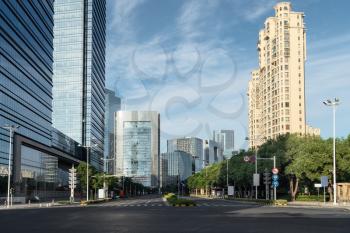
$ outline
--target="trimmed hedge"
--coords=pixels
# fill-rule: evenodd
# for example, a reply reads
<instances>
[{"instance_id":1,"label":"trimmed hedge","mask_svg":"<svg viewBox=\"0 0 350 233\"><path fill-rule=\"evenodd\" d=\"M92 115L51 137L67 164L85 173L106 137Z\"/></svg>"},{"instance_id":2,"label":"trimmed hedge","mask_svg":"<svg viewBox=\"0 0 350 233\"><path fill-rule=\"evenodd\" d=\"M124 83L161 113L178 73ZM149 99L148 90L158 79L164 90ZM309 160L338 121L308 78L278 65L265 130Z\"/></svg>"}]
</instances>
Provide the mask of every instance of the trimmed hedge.
<instances>
[{"instance_id":1,"label":"trimmed hedge","mask_svg":"<svg viewBox=\"0 0 350 233\"><path fill-rule=\"evenodd\" d=\"M288 203L289 202L285 199L279 199L275 201L273 200L256 199L239 198L229 198L229 199L237 201L246 202L251 202L260 204L265 205L273 205L271 204L278 205L287 205Z\"/></svg>"},{"instance_id":2,"label":"trimmed hedge","mask_svg":"<svg viewBox=\"0 0 350 233\"><path fill-rule=\"evenodd\" d=\"M165 195L164 196L164 197L170 205L175 206L196 206L196 203L194 201L187 199L181 198L177 198L177 197L174 193L170 193Z\"/></svg>"},{"instance_id":3,"label":"trimmed hedge","mask_svg":"<svg viewBox=\"0 0 350 233\"><path fill-rule=\"evenodd\" d=\"M296 201L316 201L323 202L324 198L323 195L320 194L319 198L317 195L299 195L296 197ZM329 199L329 195L326 195L326 201L330 200Z\"/></svg>"},{"instance_id":4,"label":"trimmed hedge","mask_svg":"<svg viewBox=\"0 0 350 233\"><path fill-rule=\"evenodd\" d=\"M81 200L80 205L84 205L95 204L100 203L107 202L111 200L110 198L106 199L100 199L96 200L82 201Z\"/></svg>"}]
</instances>

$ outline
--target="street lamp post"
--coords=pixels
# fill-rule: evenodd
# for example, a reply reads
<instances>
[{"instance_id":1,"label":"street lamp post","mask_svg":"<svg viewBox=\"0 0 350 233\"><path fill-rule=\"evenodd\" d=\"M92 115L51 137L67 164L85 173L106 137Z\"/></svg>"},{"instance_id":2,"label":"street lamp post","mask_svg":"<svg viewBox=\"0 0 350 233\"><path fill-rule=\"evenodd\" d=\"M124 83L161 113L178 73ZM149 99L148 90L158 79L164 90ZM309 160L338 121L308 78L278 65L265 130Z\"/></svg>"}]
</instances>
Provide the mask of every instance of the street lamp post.
<instances>
[{"instance_id":1,"label":"street lamp post","mask_svg":"<svg viewBox=\"0 0 350 233\"><path fill-rule=\"evenodd\" d=\"M333 113L333 197L333 204L336 205L337 203L337 194L336 171L336 140L335 135L336 117L335 119L336 108L340 103L339 99L338 98L334 98L334 100L331 100L329 99L323 102L326 106L332 107Z\"/></svg>"},{"instance_id":2,"label":"street lamp post","mask_svg":"<svg viewBox=\"0 0 350 233\"><path fill-rule=\"evenodd\" d=\"M8 164L8 179L7 196L7 208L11 207L10 206L10 191L11 171L12 147L12 140L14 132L20 127L16 125L6 125L1 128L3 128L9 130L9 147Z\"/></svg>"},{"instance_id":3,"label":"street lamp post","mask_svg":"<svg viewBox=\"0 0 350 233\"><path fill-rule=\"evenodd\" d=\"M114 158L110 159L109 159L102 157L101 156L101 161L102 159L104 163L104 167L103 182L103 187L105 194L107 190L107 197L108 195L108 190L105 180L107 171L105 170L107 170L107 166L108 166L107 162L114 161Z\"/></svg>"},{"instance_id":4,"label":"street lamp post","mask_svg":"<svg viewBox=\"0 0 350 233\"><path fill-rule=\"evenodd\" d=\"M227 192L228 194L228 188L229 184L228 179L228 163L229 159L227 157L226 164L226 178Z\"/></svg>"},{"instance_id":5,"label":"street lamp post","mask_svg":"<svg viewBox=\"0 0 350 233\"><path fill-rule=\"evenodd\" d=\"M86 197L86 201L89 201L89 154L91 147L94 147L98 145L96 144L92 144L91 146L83 145L80 147L84 147L86 149L87 153L86 164L87 162L86 173L86 190L87 194Z\"/></svg>"},{"instance_id":6,"label":"street lamp post","mask_svg":"<svg viewBox=\"0 0 350 233\"><path fill-rule=\"evenodd\" d=\"M255 174L258 174L258 150L259 149L255 148ZM252 138L246 137L245 140L260 141L262 138L259 136L255 138ZM256 185L255 188L255 199L258 199L258 185Z\"/></svg>"}]
</instances>

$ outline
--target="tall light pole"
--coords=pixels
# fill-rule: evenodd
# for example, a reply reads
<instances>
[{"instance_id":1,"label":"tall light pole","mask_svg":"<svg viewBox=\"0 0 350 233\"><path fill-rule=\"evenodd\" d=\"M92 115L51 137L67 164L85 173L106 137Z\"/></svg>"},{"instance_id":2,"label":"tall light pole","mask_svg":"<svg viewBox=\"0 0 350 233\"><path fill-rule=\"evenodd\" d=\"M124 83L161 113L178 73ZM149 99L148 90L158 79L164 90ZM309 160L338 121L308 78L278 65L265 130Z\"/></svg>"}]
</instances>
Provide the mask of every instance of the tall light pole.
<instances>
[{"instance_id":1,"label":"tall light pole","mask_svg":"<svg viewBox=\"0 0 350 233\"><path fill-rule=\"evenodd\" d=\"M226 162L226 179L227 191L228 193L228 188L229 184L228 179L228 163L229 159L227 157Z\"/></svg>"},{"instance_id":2,"label":"tall light pole","mask_svg":"<svg viewBox=\"0 0 350 233\"><path fill-rule=\"evenodd\" d=\"M255 174L258 174L258 150L256 145L255 152ZM262 138L259 136L255 138L252 138L246 137L245 140L258 141L260 141L264 138ZM256 185L255 188L255 199L258 199L258 185Z\"/></svg>"},{"instance_id":3,"label":"tall light pole","mask_svg":"<svg viewBox=\"0 0 350 233\"><path fill-rule=\"evenodd\" d=\"M87 162L86 173L86 190L87 194L86 197L86 201L89 201L89 153L91 148L97 146L97 144L92 144L91 146L83 145L80 146L86 148L87 153L86 164Z\"/></svg>"},{"instance_id":4,"label":"tall light pole","mask_svg":"<svg viewBox=\"0 0 350 233\"><path fill-rule=\"evenodd\" d=\"M104 164L104 172L103 187L105 193L107 189L107 195L108 193L108 188L106 188L107 186L105 181L107 170L108 162L116 160L114 158L110 158L110 159L102 157L101 156L101 160L103 160Z\"/></svg>"},{"instance_id":5,"label":"tall light pole","mask_svg":"<svg viewBox=\"0 0 350 233\"><path fill-rule=\"evenodd\" d=\"M3 128L9 130L9 147L8 164L8 179L7 196L7 208L9 208L10 204L10 190L11 172L11 168L12 150L12 140L14 132L20 127L16 125L6 125L1 128Z\"/></svg>"},{"instance_id":6,"label":"tall light pole","mask_svg":"<svg viewBox=\"0 0 350 233\"><path fill-rule=\"evenodd\" d=\"M337 194L336 171L336 140L335 135L336 117L335 119L336 108L340 103L339 99L338 98L334 98L334 100L331 100L329 99L323 102L326 106L332 107L333 111L333 197L333 204L336 205L337 203Z\"/></svg>"}]
</instances>

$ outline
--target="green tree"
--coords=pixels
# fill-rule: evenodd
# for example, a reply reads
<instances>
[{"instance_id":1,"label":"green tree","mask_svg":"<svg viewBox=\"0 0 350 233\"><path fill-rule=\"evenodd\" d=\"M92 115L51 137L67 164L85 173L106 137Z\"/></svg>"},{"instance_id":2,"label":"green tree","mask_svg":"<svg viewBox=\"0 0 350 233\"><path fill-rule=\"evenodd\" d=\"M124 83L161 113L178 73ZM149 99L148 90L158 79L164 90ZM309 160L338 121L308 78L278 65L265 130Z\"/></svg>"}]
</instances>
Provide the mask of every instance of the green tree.
<instances>
[{"instance_id":1,"label":"green tree","mask_svg":"<svg viewBox=\"0 0 350 233\"><path fill-rule=\"evenodd\" d=\"M87 164L84 162L82 162L78 165L77 170L77 177L79 181L78 186L78 188L81 192L86 194L86 184ZM92 187L92 181L91 183L92 177L96 174L96 170L93 166L89 165L89 189L93 188Z\"/></svg>"}]
</instances>

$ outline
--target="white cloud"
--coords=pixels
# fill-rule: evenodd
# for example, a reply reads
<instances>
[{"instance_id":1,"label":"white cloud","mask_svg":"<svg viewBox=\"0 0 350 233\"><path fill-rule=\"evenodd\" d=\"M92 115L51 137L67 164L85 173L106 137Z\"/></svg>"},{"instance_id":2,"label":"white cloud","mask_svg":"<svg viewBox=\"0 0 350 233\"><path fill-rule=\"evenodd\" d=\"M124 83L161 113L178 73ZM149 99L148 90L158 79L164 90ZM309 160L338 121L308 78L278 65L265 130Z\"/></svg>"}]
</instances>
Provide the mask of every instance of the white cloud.
<instances>
[{"instance_id":1,"label":"white cloud","mask_svg":"<svg viewBox=\"0 0 350 233\"><path fill-rule=\"evenodd\" d=\"M244 2L244 3L246 7L244 7L240 6L240 10L242 17L246 20L250 21L254 21L266 14L268 12L273 11L273 7L276 3L278 1L272 0L258 0L260 1L249 2L251 3Z\"/></svg>"},{"instance_id":2,"label":"white cloud","mask_svg":"<svg viewBox=\"0 0 350 233\"><path fill-rule=\"evenodd\" d=\"M125 39L129 39L133 37L134 35L132 24L133 17L135 16L135 10L146 1L144 0L116 0L118 1L113 1L113 4L108 4L108 6L113 6L109 9L107 9L109 14L111 18L107 25L108 25L107 30L110 32L115 33L123 37L118 37L118 40Z\"/></svg>"}]
</instances>

